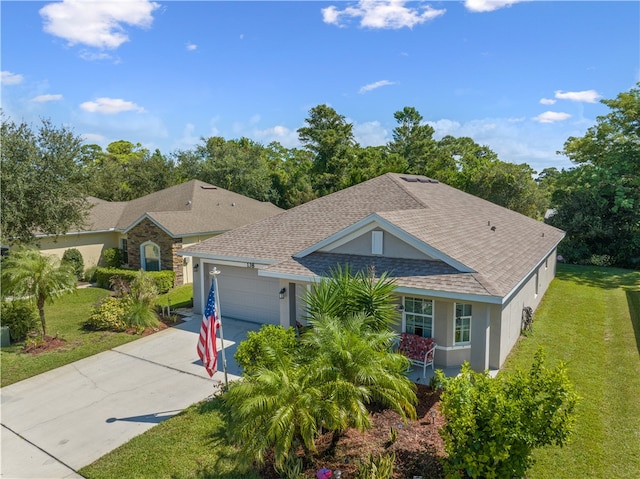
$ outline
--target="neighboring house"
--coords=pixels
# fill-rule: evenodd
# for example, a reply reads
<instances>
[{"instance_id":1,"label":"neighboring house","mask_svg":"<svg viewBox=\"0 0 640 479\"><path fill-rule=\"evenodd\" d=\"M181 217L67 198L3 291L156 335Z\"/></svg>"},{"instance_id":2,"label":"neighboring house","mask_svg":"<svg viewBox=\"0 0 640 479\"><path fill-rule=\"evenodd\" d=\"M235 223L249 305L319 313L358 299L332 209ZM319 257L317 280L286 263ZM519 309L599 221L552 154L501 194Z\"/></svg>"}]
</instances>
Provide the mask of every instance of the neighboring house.
<instances>
[{"instance_id":1,"label":"neighboring house","mask_svg":"<svg viewBox=\"0 0 640 479\"><path fill-rule=\"evenodd\" d=\"M98 264L104 249L119 247L125 252L125 264L132 268L150 271L167 270L176 271L176 285L192 282L193 271L188 258L177 256L177 251L184 247L233 229L279 213L281 209L268 202L261 202L197 180L193 180L126 202L108 202L93 197L89 198L92 207L89 212L86 230L70 232L57 238L44 236L37 238L41 252L48 254L55 254L61 257L67 248L77 248L82 254L86 268Z\"/></svg>"},{"instance_id":2,"label":"neighboring house","mask_svg":"<svg viewBox=\"0 0 640 479\"><path fill-rule=\"evenodd\" d=\"M306 289L326 275L337 265L351 265L352 271L374 267L377 274L387 271L396 282L402 331L433 337L438 345L435 364L442 367L458 365L468 359L475 370L500 368L520 334L523 309L529 307L535 310L555 274L557 244L565 237L563 231L425 177L397 174L386 174L379 177L188 247L179 253L199 264L199 272L194 278L194 310L201 313L211 281L209 272L215 267L222 272L218 278L221 314L226 317L289 326L304 320L304 305L301 299Z\"/></svg>"}]
</instances>

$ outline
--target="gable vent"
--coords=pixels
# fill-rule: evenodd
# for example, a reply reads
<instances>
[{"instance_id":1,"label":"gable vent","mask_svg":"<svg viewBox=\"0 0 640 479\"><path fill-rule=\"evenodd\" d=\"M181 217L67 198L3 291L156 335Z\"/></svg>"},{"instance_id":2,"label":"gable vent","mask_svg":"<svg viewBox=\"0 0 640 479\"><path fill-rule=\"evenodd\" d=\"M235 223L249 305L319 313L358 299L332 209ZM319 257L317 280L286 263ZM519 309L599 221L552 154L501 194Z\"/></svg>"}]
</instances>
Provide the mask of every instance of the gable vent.
<instances>
[{"instance_id":1,"label":"gable vent","mask_svg":"<svg viewBox=\"0 0 640 479\"><path fill-rule=\"evenodd\" d=\"M383 255L383 231L372 231L372 255Z\"/></svg>"}]
</instances>

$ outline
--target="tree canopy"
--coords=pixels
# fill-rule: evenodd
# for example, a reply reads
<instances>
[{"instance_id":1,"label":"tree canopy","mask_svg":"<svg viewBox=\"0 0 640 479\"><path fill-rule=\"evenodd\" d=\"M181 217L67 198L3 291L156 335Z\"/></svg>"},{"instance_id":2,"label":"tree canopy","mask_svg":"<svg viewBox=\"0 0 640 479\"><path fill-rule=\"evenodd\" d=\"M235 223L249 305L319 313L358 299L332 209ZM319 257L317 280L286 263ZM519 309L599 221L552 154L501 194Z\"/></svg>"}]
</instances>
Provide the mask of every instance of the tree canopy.
<instances>
[{"instance_id":1,"label":"tree canopy","mask_svg":"<svg viewBox=\"0 0 640 479\"><path fill-rule=\"evenodd\" d=\"M37 131L25 123L16 124L2 116L0 135L2 139L0 151L1 161L0 168L1 194L0 213L3 243L8 244L33 242L37 233L57 236L75 228L80 228L84 223L89 206L82 188L81 173L78 161L81 156L82 140L66 127L54 127L49 120L43 120Z\"/></svg>"},{"instance_id":2,"label":"tree canopy","mask_svg":"<svg viewBox=\"0 0 640 479\"><path fill-rule=\"evenodd\" d=\"M547 221L567 232L567 236L561 245L560 251L568 261L601 264L613 264L636 267L640 264L640 82L628 92L620 93L614 100L602 100L611 110L608 114L598 117L595 125L588 129L584 137L570 137L565 143L562 152L578 166L570 170L561 172L554 179L552 202L556 213Z\"/></svg>"}]
</instances>

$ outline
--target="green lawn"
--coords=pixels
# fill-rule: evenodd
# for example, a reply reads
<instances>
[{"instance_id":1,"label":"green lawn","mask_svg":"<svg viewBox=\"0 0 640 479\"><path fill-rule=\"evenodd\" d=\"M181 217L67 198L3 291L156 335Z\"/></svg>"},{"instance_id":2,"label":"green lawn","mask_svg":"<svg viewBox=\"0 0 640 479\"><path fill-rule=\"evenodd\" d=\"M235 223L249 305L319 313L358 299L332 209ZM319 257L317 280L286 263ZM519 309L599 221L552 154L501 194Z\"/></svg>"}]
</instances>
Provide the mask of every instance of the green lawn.
<instances>
[{"instance_id":1,"label":"green lawn","mask_svg":"<svg viewBox=\"0 0 640 479\"><path fill-rule=\"evenodd\" d=\"M508 359L506 368L528 367L538 346L542 345L547 351L549 364L563 359L568 365L570 376L582 399L578 408L578 422L571 444L564 448L549 448L536 453L537 463L527 476L531 479L554 478L639 478L640 472L640 272L607 268L579 267L560 265L558 274L535 316L534 333L520 342ZM225 426L218 408L218 400L195 405L134 439L79 472L88 479L110 478L115 477L228 479L257 477L244 470L222 437Z\"/></svg>"},{"instance_id":2,"label":"green lawn","mask_svg":"<svg viewBox=\"0 0 640 479\"><path fill-rule=\"evenodd\" d=\"M45 305L45 310L47 325L47 333L52 336L57 335L68 342L61 349L36 355L22 353L24 343L16 343L1 349L0 356L1 386L5 386L72 362L118 346L139 338L139 336L129 334L100 331L84 331L81 326L88 318L93 305L108 295L109 291L98 288L83 288L59 298L51 305ZM188 306L191 301L192 285L183 285L158 298L158 304L166 304L168 297L172 308Z\"/></svg>"},{"instance_id":3,"label":"green lawn","mask_svg":"<svg viewBox=\"0 0 640 479\"><path fill-rule=\"evenodd\" d=\"M640 477L640 272L607 268L585 267L562 265L553 284L535 315L533 335L520 341L508 359L505 369L528 366L536 349L541 345L546 350L550 364L562 360L567 364L569 376L581 397L577 410L578 418L571 443L563 448L552 448L536 451L536 464L527 476L531 479L594 478L610 477L635 479Z\"/></svg>"},{"instance_id":4,"label":"green lawn","mask_svg":"<svg viewBox=\"0 0 640 479\"><path fill-rule=\"evenodd\" d=\"M22 353L24 343L16 343L2 349L0 353L1 379L1 385L5 386L24 379L112 348L139 338L134 335L122 333L84 331L81 326L89 316L92 305L110 293L106 290L97 288L84 288L68 294L56 300L54 304L45 306L45 312L47 324L47 333L52 336L57 335L68 342L61 349L36 355Z\"/></svg>"}]
</instances>

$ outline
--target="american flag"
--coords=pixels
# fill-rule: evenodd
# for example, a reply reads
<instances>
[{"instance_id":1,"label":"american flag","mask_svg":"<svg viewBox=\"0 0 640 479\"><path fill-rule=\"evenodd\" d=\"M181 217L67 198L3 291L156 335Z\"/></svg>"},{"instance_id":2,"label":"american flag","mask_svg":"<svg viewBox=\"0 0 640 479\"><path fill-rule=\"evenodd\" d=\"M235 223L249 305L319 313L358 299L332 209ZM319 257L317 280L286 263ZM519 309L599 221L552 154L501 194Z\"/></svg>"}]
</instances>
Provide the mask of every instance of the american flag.
<instances>
[{"instance_id":1,"label":"american flag","mask_svg":"<svg viewBox=\"0 0 640 479\"><path fill-rule=\"evenodd\" d=\"M210 376L213 376L216 370L217 357L216 336L217 330L220 326L220 319L216 305L215 288L215 280L212 280L211 287L203 316L198 344L198 355Z\"/></svg>"}]
</instances>

